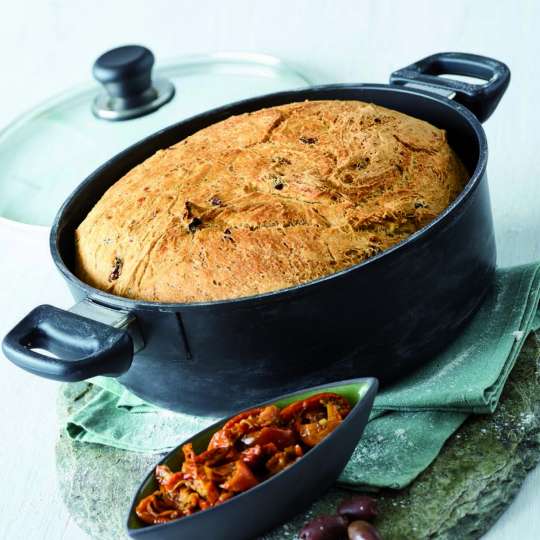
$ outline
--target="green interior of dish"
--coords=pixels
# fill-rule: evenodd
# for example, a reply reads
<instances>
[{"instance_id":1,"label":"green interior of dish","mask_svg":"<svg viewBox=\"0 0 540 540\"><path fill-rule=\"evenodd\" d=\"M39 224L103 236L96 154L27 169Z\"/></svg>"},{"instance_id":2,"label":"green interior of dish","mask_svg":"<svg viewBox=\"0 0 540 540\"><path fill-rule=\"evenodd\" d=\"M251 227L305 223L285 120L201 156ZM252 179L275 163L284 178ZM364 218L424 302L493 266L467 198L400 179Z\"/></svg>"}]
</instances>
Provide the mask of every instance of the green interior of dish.
<instances>
[{"instance_id":1,"label":"green interior of dish","mask_svg":"<svg viewBox=\"0 0 540 540\"><path fill-rule=\"evenodd\" d=\"M346 398L353 407L364 397L370 385L368 381L363 380L356 382L351 382L341 385L317 387L307 390L294 393L274 402L277 407L282 408L296 401L304 399L321 392L332 392L340 395ZM191 442L196 453L200 453L205 450L213 434L217 431L224 425L228 418L226 418L221 421L198 433L193 437L181 443ZM175 471L180 469L184 460L183 454L180 447L162 460L159 464L165 464ZM140 489L137 495L137 502L149 495L159 488L155 478L153 469L152 473ZM139 520L134 511L131 510L128 521L128 527L131 529L139 529L147 526Z\"/></svg>"}]
</instances>

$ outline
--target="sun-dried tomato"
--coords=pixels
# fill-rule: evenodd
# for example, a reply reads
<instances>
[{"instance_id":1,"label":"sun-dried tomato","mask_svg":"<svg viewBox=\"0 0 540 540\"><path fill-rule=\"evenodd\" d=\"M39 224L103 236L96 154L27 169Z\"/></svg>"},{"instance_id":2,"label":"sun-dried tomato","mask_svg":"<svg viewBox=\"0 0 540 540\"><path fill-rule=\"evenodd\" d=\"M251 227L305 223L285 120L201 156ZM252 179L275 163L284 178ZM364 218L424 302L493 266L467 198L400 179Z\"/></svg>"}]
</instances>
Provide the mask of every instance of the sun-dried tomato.
<instances>
[{"instance_id":1,"label":"sun-dried tomato","mask_svg":"<svg viewBox=\"0 0 540 540\"><path fill-rule=\"evenodd\" d=\"M304 400L296 402L281 410L280 416L283 422L293 426L304 444L309 447L312 447L319 443L335 429L339 426L345 416L349 413L351 408L349 402L343 397L333 393L322 393Z\"/></svg>"},{"instance_id":2,"label":"sun-dried tomato","mask_svg":"<svg viewBox=\"0 0 540 540\"><path fill-rule=\"evenodd\" d=\"M222 428L214 434L209 444L208 449L212 449L218 447L226 448L232 446L241 437L251 432L277 423L279 419L279 409L274 405L252 409L239 414L226 422Z\"/></svg>"},{"instance_id":3,"label":"sun-dried tomato","mask_svg":"<svg viewBox=\"0 0 540 540\"><path fill-rule=\"evenodd\" d=\"M327 402L331 402L335 403L342 417L345 417L352 408L346 398L334 393L320 393L303 400L297 401L280 410L280 417L286 424L298 416L298 414L321 409Z\"/></svg>"},{"instance_id":4,"label":"sun-dried tomato","mask_svg":"<svg viewBox=\"0 0 540 540\"><path fill-rule=\"evenodd\" d=\"M277 448L283 448L292 444L295 442L295 434L291 429L274 427L265 427L260 430L251 432L245 435L240 439L243 444L247 446L260 445L265 445L273 442Z\"/></svg>"},{"instance_id":5,"label":"sun-dried tomato","mask_svg":"<svg viewBox=\"0 0 540 540\"><path fill-rule=\"evenodd\" d=\"M141 500L135 511L144 523L153 524L167 522L221 504L238 493L246 491L293 464L339 425L351 409L347 399L332 393L322 393L294 403L281 410L273 405L248 410L230 419L212 437L206 450L197 455L190 443L183 445L184 460L180 471L174 472L164 465L157 466L155 474L159 490Z\"/></svg>"}]
</instances>

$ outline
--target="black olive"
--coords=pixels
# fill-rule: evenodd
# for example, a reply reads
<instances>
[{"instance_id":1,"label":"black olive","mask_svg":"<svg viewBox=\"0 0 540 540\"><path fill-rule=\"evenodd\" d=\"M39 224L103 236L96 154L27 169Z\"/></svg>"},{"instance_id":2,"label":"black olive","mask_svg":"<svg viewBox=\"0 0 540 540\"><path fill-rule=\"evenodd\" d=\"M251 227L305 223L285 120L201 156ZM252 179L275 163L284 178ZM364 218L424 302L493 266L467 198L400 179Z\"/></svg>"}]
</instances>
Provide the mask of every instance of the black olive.
<instances>
[{"instance_id":1,"label":"black olive","mask_svg":"<svg viewBox=\"0 0 540 540\"><path fill-rule=\"evenodd\" d=\"M193 233L202 225L202 221L199 218L195 217L194 217L190 223L189 222L188 228L191 233Z\"/></svg>"},{"instance_id":2,"label":"black olive","mask_svg":"<svg viewBox=\"0 0 540 540\"><path fill-rule=\"evenodd\" d=\"M337 515L327 515L318 517L307 523L300 532L299 536L300 540L343 540L347 534L347 521L344 517Z\"/></svg>"},{"instance_id":3,"label":"black olive","mask_svg":"<svg viewBox=\"0 0 540 540\"><path fill-rule=\"evenodd\" d=\"M349 540L382 540L382 538L378 531L373 525L366 521L357 520L350 523L347 530Z\"/></svg>"},{"instance_id":4,"label":"black olive","mask_svg":"<svg viewBox=\"0 0 540 540\"><path fill-rule=\"evenodd\" d=\"M118 257L115 257L114 262L113 268L108 278L109 282L115 281L119 278L122 271L123 263L122 259Z\"/></svg>"},{"instance_id":5,"label":"black olive","mask_svg":"<svg viewBox=\"0 0 540 540\"><path fill-rule=\"evenodd\" d=\"M371 520L378 515L377 503L374 498L364 495L359 495L343 501L338 508L338 514L342 515L350 520Z\"/></svg>"}]
</instances>

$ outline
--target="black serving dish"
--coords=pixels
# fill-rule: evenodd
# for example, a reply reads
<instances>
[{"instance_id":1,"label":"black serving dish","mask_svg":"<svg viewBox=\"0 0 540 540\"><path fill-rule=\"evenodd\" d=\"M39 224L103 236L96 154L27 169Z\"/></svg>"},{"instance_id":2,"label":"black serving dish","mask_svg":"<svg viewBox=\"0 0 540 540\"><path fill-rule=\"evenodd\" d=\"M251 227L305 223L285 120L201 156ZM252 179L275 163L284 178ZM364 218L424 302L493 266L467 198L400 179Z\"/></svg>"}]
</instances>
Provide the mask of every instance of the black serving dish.
<instances>
[{"instance_id":1,"label":"black serving dish","mask_svg":"<svg viewBox=\"0 0 540 540\"><path fill-rule=\"evenodd\" d=\"M146 525L136 516L135 509L140 500L158 489L153 468L142 483L134 497L127 521L127 533L132 538L168 540L210 539L215 540L250 540L281 523L304 509L330 487L336 480L348 461L362 434L369 417L378 385L376 379L354 379L297 391L254 406L273 404L283 407L290 403L321 392L335 392L349 400L353 408L338 428L295 463L269 479L215 507L161 525ZM205 449L213 433L220 429L228 419L224 419L183 442L158 463L168 465L173 471L180 470L183 459L181 447L190 441L198 454Z\"/></svg>"},{"instance_id":2,"label":"black serving dish","mask_svg":"<svg viewBox=\"0 0 540 540\"><path fill-rule=\"evenodd\" d=\"M113 376L136 395L161 407L197 414L220 415L295 389L346 378L371 375L386 383L420 366L451 341L479 307L494 278L496 251L486 172L488 143L481 124L494 110L509 84L510 72L504 64L489 58L463 53L437 53L392 74L389 84L336 84L267 95L221 107L173 125L145 139L117 155L86 179L68 198L57 215L50 236L51 256L78 303L70 312L50 306L38 306L3 339L4 354L17 365L37 375L73 382L97 375ZM178 304L137 301L105 293L82 282L73 273L74 231L107 189L131 169L156 152L208 126L234 115L299 100L366 100L422 119L446 130L449 142L470 171L470 180L455 201L432 222L402 242L358 265L301 285L256 296L204 303ZM486 83L476 85L437 76L441 74L461 74L485 79ZM57 356L53 359L39 348Z\"/></svg>"}]
</instances>

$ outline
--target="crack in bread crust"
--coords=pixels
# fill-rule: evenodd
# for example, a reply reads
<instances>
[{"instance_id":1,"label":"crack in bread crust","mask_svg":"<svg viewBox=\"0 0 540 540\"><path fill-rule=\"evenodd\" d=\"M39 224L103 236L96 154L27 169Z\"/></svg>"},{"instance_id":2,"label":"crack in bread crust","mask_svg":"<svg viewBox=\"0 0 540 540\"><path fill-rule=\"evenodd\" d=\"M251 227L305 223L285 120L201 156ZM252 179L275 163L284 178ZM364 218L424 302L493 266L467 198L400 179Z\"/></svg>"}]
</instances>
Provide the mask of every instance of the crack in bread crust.
<instances>
[{"instance_id":1,"label":"crack in bread crust","mask_svg":"<svg viewBox=\"0 0 540 540\"><path fill-rule=\"evenodd\" d=\"M309 281L354 265L402 240L431 221L450 204L467 182L468 172L446 141L445 132L427 123L395 111L359 101L305 101L234 116L206 128L147 159L111 186L76 230L76 273L81 279L98 288L129 298L166 302L183 302L217 300L262 293ZM112 283L108 279L118 260L122 261L122 273Z\"/></svg>"}]
</instances>

